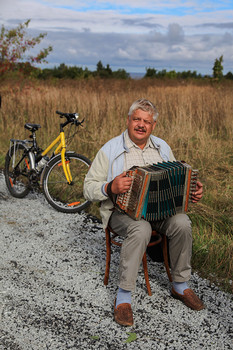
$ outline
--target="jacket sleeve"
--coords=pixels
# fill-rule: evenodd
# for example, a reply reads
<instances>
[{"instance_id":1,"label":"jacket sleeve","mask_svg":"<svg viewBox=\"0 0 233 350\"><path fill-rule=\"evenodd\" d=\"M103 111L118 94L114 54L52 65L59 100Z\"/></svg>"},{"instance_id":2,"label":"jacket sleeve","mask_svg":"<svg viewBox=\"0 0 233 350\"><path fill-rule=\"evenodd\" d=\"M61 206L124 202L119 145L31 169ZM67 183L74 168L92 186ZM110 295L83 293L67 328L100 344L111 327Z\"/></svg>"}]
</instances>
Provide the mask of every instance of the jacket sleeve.
<instances>
[{"instance_id":1,"label":"jacket sleeve","mask_svg":"<svg viewBox=\"0 0 233 350\"><path fill-rule=\"evenodd\" d=\"M84 183L84 190L83 188L85 198L90 201L102 201L108 199L108 197L104 192L102 189L107 182L108 169L109 165L109 161L106 155L102 149L100 149L92 163L90 168L85 178Z\"/></svg>"},{"instance_id":2,"label":"jacket sleeve","mask_svg":"<svg viewBox=\"0 0 233 350\"><path fill-rule=\"evenodd\" d=\"M176 161L176 159L170 147L169 157L169 161Z\"/></svg>"}]
</instances>

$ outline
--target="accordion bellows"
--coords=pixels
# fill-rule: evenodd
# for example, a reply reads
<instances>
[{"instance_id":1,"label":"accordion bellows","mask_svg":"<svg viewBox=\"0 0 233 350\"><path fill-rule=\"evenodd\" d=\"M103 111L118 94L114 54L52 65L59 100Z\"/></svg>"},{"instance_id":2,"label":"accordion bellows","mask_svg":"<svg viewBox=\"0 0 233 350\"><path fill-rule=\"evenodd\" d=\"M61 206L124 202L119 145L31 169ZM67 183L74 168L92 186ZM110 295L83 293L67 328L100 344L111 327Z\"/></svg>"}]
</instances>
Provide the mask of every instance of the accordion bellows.
<instances>
[{"instance_id":1,"label":"accordion bellows","mask_svg":"<svg viewBox=\"0 0 233 350\"><path fill-rule=\"evenodd\" d=\"M187 212L192 192L195 191L198 171L192 169L190 165L183 161L175 161L173 162L164 162L142 167L133 167L127 171L127 176L131 176L133 179L129 191L123 194L117 195L115 205L117 209L125 213L136 220L144 219L151 222L161 220L179 213L183 213Z\"/></svg>"}]
</instances>

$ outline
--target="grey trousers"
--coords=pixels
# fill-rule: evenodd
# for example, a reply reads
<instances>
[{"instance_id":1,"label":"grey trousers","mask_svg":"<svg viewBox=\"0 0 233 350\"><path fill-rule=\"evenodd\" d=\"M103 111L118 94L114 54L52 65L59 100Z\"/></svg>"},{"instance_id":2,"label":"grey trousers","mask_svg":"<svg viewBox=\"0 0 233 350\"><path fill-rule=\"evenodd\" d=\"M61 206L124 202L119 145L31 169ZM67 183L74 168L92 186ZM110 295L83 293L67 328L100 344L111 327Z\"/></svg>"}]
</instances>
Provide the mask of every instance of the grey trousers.
<instances>
[{"instance_id":1,"label":"grey trousers","mask_svg":"<svg viewBox=\"0 0 233 350\"><path fill-rule=\"evenodd\" d=\"M119 287L132 292L135 288L138 272L143 256L151 237L152 229L151 224L143 219L136 221L125 214L115 211L111 215L109 222L112 229L120 236L124 238L121 249L119 271ZM191 274L191 267L190 263L192 251L192 235L191 222L189 218L186 214L178 214L164 220L153 223L153 227L155 230L164 234L168 237L171 270L173 281L178 282L189 281Z\"/></svg>"}]
</instances>

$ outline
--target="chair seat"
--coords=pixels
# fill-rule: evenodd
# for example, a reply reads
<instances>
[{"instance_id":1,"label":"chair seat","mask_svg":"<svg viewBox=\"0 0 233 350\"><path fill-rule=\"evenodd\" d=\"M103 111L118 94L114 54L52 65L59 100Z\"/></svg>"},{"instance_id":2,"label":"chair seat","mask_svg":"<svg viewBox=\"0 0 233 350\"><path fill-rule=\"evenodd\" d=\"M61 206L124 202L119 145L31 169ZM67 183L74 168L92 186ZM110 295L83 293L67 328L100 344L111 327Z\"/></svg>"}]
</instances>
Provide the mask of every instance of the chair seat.
<instances>
[{"instance_id":1,"label":"chair seat","mask_svg":"<svg viewBox=\"0 0 233 350\"><path fill-rule=\"evenodd\" d=\"M119 236L114 232L110 226L109 226L105 229L106 241L106 264L104 281L104 285L108 285L109 275L110 270L111 252L111 244L113 244L117 246L121 246L123 244L116 240ZM152 232L151 239L147 247L147 249L157 245L161 243L162 247L164 264L166 269L167 274L170 282L172 281L169 265L167 249L167 238L166 236L161 234L154 230ZM144 275L146 283L148 293L151 297L152 294L149 280L147 262L147 255L145 250L142 261L144 270Z\"/></svg>"}]
</instances>

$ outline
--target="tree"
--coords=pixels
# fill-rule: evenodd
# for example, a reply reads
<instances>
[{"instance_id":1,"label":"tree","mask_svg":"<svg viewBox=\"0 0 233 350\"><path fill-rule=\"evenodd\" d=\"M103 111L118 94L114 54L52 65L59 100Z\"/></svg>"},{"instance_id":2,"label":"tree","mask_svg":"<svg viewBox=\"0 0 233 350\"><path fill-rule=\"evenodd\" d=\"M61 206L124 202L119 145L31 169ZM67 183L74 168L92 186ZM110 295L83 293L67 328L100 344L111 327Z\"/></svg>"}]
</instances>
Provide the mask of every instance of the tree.
<instances>
[{"instance_id":1,"label":"tree","mask_svg":"<svg viewBox=\"0 0 233 350\"><path fill-rule=\"evenodd\" d=\"M104 69L104 67L101 61L98 61L97 66L96 64L96 69L97 73L102 72Z\"/></svg>"},{"instance_id":2,"label":"tree","mask_svg":"<svg viewBox=\"0 0 233 350\"><path fill-rule=\"evenodd\" d=\"M229 71L224 77L227 79L233 80L233 73Z\"/></svg>"},{"instance_id":3,"label":"tree","mask_svg":"<svg viewBox=\"0 0 233 350\"><path fill-rule=\"evenodd\" d=\"M113 72L113 77L117 79L128 79L130 78L130 74L125 71L127 70L123 69L118 69L118 70Z\"/></svg>"},{"instance_id":4,"label":"tree","mask_svg":"<svg viewBox=\"0 0 233 350\"><path fill-rule=\"evenodd\" d=\"M108 78L112 77L113 74L112 69L111 69L109 64L108 63L106 67L101 63L103 62L99 61L96 66L96 71L95 75L101 78Z\"/></svg>"},{"instance_id":5,"label":"tree","mask_svg":"<svg viewBox=\"0 0 233 350\"><path fill-rule=\"evenodd\" d=\"M15 70L19 69L25 71L25 68L31 67L37 63L47 62L45 59L52 50L51 45L47 48L43 49L35 56L27 56L26 52L31 49L38 45L47 34L43 32L36 37L29 38L27 35L26 30L29 27L30 19L22 24L19 24L16 28L8 30L2 25L0 36L0 73L2 74L8 71Z\"/></svg>"},{"instance_id":6,"label":"tree","mask_svg":"<svg viewBox=\"0 0 233 350\"><path fill-rule=\"evenodd\" d=\"M223 60L223 55L219 57L219 59L216 58L215 61L213 68L213 77L217 79L219 79L223 77L223 64L222 66Z\"/></svg>"},{"instance_id":7,"label":"tree","mask_svg":"<svg viewBox=\"0 0 233 350\"><path fill-rule=\"evenodd\" d=\"M146 68L146 73L144 77L145 78L155 78L157 73L157 70L154 68Z\"/></svg>"}]
</instances>

